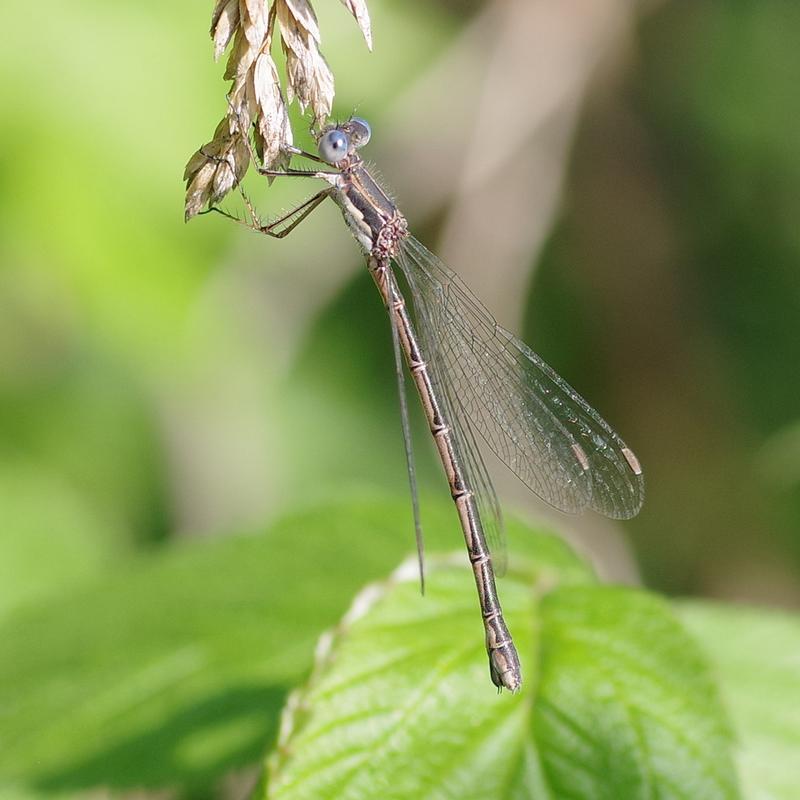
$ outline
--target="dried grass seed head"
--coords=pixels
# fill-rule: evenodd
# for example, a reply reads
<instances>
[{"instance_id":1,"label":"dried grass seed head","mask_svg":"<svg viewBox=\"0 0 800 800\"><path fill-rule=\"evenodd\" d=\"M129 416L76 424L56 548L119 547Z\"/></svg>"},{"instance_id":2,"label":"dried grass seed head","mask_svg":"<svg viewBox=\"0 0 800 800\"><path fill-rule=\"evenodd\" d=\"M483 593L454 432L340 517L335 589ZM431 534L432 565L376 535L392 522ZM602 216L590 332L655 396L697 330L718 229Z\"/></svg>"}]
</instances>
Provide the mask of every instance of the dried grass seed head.
<instances>
[{"instance_id":1,"label":"dried grass seed head","mask_svg":"<svg viewBox=\"0 0 800 800\"><path fill-rule=\"evenodd\" d=\"M334 95L334 82L333 75L319 49L319 30L316 18L308 0L276 0L277 18L280 30L282 48L286 58L287 74L287 95L289 102L296 98L303 113L309 105L314 113L314 125L321 125L330 114Z\"/></svg>"},{"instance_id":2,"label":"dried grass seed head","mask_svg":"<svg viewBox=\"0 0 800 800\"><path fill-rule=\"evenodd\" d=\"M203 208L218 201L240 182L247 170L250 159L249 150L246 143L238 133L238 128L232 132L230 117L224 117L217 126L213 139L193 154L186 166L184 176L187 186L185 206L185 216L187 220L199 213Z\"/></svg>"},{"instance_id":3,"label":"dried grass seed head","mask_svg":"<svg viewBox=\"0 0 800 800\"><path fill-rule=\"evenodd\" d=\"M218 126L212 140L193 155L186 167L184 178L187 183L185 211L187 220L209 205L217 202L243 179L250 161L249 129L253 128L256 152L265 168L276 169L287 166L292 155L287 150L294 143L286 104L296 99L302 111L313 110L313 127L322 126L330 114L334 95L334 77L319 48L321 37L318 21L310 0L216 0L212 13L210 33L213 43L215 61L230 47L224 77L233 83L228 95L228 115ZM370 49L372 45L370 20L365 0L341 0L355 18ZM279 28L282 49L286 58L286 95L282 92L278 70L271 53L276 20Z\"/></svg>"}]
</instances>

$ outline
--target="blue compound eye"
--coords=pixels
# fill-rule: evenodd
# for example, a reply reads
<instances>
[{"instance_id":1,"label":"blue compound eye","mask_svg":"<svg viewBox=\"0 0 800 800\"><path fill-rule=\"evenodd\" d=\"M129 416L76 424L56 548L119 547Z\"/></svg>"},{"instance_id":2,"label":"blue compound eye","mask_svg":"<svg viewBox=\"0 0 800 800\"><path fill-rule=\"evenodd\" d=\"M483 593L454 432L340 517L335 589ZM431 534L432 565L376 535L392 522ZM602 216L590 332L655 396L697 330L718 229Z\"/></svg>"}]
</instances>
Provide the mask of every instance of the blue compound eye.
<instances>
[{"instance_id":1,"label":"blue compound eye","mask_svg":"<svg viewBox=\"0 0 800 800\"><path fill-rule=\"evenodd\" d=\"M371 127L367 121L359 117L351 117L349 124L352 134L354 145L359 148L367 144L371 137Z\"/></svg>"},{"instance_id":2,"label":"blue compound eye","mask_svg":"<svg viewBox=\"0 0 800 800\"><path fill-rule=\"evenodd\" d=\"M345 158L348 154L350 144L347 135L339 129L333 129L324 134L319 143L318 148L321 158L328 163L335 164Z\"/></svg>"}]
</instances>

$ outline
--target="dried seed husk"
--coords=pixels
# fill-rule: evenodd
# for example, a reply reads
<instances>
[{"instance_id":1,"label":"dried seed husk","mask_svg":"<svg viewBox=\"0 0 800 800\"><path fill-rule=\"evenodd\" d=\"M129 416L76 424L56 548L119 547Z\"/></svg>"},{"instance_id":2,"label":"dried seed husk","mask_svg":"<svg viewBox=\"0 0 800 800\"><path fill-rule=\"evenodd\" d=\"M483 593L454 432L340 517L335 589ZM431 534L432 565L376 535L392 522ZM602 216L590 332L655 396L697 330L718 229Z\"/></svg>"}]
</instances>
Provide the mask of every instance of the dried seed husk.
<instances>
[{"instance_id":1,"label":"dried seed husk","mask_svg":"<svg viewBox=\"0 0 800 800\"><path fill-rule=\"evenodd\" d=\"M372 46L371 23L366 3L366 0L341 0L343 4L355 18L370 51L372 50Z\"/></svg>"},{"instance_id":2,"label":"dried seed husk","mask_svg":"<svg viewBox=\"0 0 800 800\"><path fill-rule=\"evenodd\" d=\"M239 8L239 0L217 0L212 17L210 34L214 43L214 60L218 61L238 28L240 23Z\"/></svg>"}]
</instances>

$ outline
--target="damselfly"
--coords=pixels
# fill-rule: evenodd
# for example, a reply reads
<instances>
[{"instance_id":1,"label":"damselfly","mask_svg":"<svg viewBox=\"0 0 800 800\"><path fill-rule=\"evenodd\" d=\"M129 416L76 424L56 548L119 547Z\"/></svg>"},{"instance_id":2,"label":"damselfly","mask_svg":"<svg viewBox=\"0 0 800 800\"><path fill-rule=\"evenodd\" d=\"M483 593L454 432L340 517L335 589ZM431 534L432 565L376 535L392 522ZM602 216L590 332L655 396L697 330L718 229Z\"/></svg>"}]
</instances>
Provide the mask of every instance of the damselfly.
<instances>
[{"instance_id":1,"label":"damselfly","mask_svg":"<svg viewBox=\"0 0 800 800\"><path fill-rule=\"evenodd\" d=\"M504 618L495 585L495 571L502 571L503 552L501 511L477 443L480 438L540 498L566 513L592 509L612 518L630 518L640 510L645 492L642 471L636 456L593 408L524 343L500 326L460 279L408 232L407 221L364 163L358 151L371 139L369 123L355 116L346 122L325 128L317 138L318 156L292 147L289 152L329 167L311 170L257 170L266 177L316 178L328 185L293 211L265 225L260 222L245 196L251 219L247 225L275 238L283 238L328 197L337 203L351 232L365 254L367 266L388 309L401 399L401 412L421 571L422 541L407 408L404 389L403 356L415 384L456 505L478 591L492 682L515 692L522 684L519 658ZM404 277L412 301L413 319L398 285L393 264Z\"/></svg>"}]
</instances>

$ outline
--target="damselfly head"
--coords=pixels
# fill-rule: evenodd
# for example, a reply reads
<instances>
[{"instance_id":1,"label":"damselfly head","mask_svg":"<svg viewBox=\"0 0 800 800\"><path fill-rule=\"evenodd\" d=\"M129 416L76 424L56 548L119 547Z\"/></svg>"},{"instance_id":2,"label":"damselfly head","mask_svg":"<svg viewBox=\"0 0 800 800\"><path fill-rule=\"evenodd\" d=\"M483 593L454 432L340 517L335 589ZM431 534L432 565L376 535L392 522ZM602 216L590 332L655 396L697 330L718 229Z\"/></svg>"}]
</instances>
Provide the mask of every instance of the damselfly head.
<instances>
[{"instance_id":1,"label":"damselfly head","mask_svg":"<svg viewBox=\"0 0 800 800\"><path fill-rule=\"evenodd\" d=\"M328 163L334 165L340 163L357 149L367 144L371 136L371 127L363 118L353 117L346 122L324 129L318 140L318 149L321 158Z\"/></svg>"},{"instance_id":2,"label":"damselfly head","mask_svg":"<svg viewBox=\"0 0 800 800\"><path fill-rule=\"evenodd\" d=\"M367 144L371 137L371 127L367 121L362 118L353 116L346 125L355 148L360 148Z\"/></svg>"},{"instance_id":3,"label":"damselfly head","mask_svg":"<svg viewBox=\"0 0 800 800\"><path fill-rule=\"evenodd\" d=\"M330 164L337 164L346 158L351 153L351 145L349 137L343 131L338 128L333 128L323 133L319 140L318 147L320 157L326 162Z\"/></svg>"}]
</instances>

